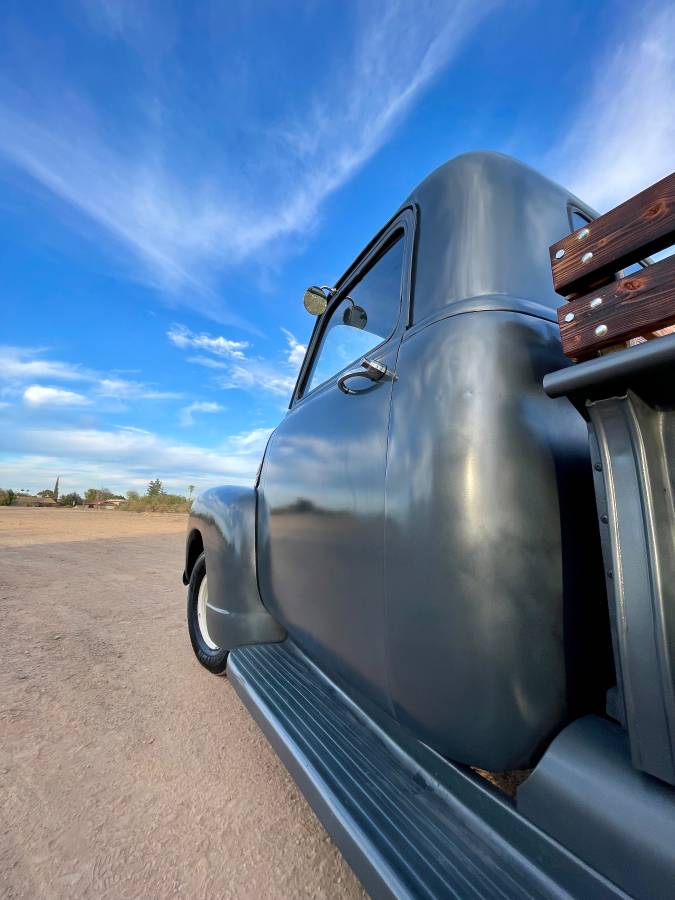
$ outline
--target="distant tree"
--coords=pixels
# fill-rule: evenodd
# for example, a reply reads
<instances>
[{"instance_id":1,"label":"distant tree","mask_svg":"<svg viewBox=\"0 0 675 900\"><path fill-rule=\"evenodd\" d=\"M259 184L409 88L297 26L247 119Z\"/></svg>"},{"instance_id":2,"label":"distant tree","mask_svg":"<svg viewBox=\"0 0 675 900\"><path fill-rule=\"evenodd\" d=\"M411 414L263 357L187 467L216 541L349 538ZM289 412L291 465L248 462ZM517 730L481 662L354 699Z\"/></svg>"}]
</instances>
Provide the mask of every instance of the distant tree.
<instances>
[{"instance_id":1,"label":"distant tree","mask_svg":"<svg viewBox=\"0 0 675 900\"><path fill-rule=\"evenodd\" d=\"M14 505L16 498L16 494L12 489L8 489L8 490L0 492L0 505L9 506Z\"/></svg>"},{"instance_id":2,"label":"distant tree","mask_svg":"<svg viewBox=\"0 0 675 900\"><path fill-rule=\"evenodd\" d=\"M37 493L37 497L55 499L53 491L49 489L45 489Z\"/></svg>"},{"instance_id":3,"label":"distant tree","mask_svg":"<svg viewBox=\"0 0 675 900\"><path fill-rule=\"evenodd\" d=\"M137 491L133 490L129 490L128 492L127 490L126 496L128 501L137 501L140 499L140 495Z\"/></svg>"},{"instance_id":4,"label":"distant tree","mask_svg":"<svg viewBox=\"0 0 675 900\"><path fill-rule=\"evenodd\" d=\"M147 490L146 495L150 497L156 497L161 495L165 493L161 480L157 478L149 483Z\"/></svg>"},{"instance_id":5,"label":"distant tree","mask_svg":"<svg viewBox=\"0 0 675 900\"><path fill-rule=\"evenodd\" d=\"M58 504L65 506L77 506L83 504L83 499L77 492L73 492L61 496L58 500Z\"/></svg>"},{"instance_id":6,"label":"distant tree","mask_svg":"<svg viewBox=\"0 0 675 900\"><path fill-rule=\"evenodd\" d=\"M57 477L54 488L53 493L53 499L58 502L59 496L59 484L60 476L57 475Z\"/></svg>"},{"instance_id":7,"label":"distant tree","mask_svg":"<svg viewBox=\"0 0 675 900\"><path fill-rule=\"evenodd\" d=\"M189 491L188 499L190 499L192 498L192 494L194 490L194 485L188 485L188 493Z\"/></svg>"},{"instance_id":8,"label":"distant tree","mask_svg":"<svg viewBox=\"0 0 675 900\"><path fill-rule=\"evenodd\" d=\"M85 502L92 503L113 498L115 496L108 488L90 488L85 491Z\"/></svg>"}]
</instances>

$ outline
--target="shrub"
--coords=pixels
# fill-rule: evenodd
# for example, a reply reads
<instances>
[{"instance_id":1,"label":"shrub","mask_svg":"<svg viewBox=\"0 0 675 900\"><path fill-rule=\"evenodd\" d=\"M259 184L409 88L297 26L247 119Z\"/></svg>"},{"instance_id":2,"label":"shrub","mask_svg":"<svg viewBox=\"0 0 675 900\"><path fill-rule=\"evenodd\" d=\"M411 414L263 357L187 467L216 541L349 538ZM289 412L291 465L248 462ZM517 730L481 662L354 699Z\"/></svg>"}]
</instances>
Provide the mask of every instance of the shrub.
<instances>
[{"instance_id":1,"label":"shrub","mask_svg":"<svg viewBox=\"0 0 675 900\"><path fill-rule=\"evenodd\" d=\"M116 508L128 511L140 512L188 513L193 502L181 495L169 494L160 494L148 495L141 497L130 498L123 504Z\"/></svg>"}]
</instances>

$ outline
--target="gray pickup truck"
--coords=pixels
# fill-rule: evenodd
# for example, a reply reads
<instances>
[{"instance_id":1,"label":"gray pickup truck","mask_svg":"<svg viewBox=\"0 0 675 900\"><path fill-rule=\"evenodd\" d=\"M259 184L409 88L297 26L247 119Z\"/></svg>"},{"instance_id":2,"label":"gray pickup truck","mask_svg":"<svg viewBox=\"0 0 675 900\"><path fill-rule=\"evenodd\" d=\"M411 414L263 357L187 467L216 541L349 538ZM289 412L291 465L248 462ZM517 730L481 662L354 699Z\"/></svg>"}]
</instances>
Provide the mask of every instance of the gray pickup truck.
<instances>
[{"instance_id":1,"label":"gray pickup truck","mask_svg":"<svg viewBox=\"0 0 675 900\"><path fill-rule=\"evenodd\" d=\"M189 520L184 581L188 586L188 627L195 654L209 671L227 675L367 890L375 897L674 897L675 893L675 334L636 346L611 344L612 300L628 282L620 268L659 247L650 237L608 260L605 222L576 197L529 168L502 155L472 152L443 165L418 186L333 287L309 288L304 306L318 317L286 416L270 437L254 486L214 488L196 497ZM607 318L592 328L601 350L585 344L575 363L563 353L560 328L587 327L585 306ZM558 281L575 287L568 304L555 292L551 264L565 269Z\"/></svg>"}]
</instances>

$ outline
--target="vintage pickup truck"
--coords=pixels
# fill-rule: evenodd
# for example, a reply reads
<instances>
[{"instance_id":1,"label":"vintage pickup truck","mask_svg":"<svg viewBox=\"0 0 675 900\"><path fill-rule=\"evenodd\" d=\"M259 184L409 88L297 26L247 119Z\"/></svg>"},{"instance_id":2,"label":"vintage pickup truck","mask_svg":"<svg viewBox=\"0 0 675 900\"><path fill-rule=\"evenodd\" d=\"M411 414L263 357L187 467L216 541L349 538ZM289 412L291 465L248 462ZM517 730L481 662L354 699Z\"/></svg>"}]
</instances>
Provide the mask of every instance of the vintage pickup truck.
<instances>
[{"instance_id":1,"label":"vintage pickup truck","mask_svg":"<svg viewBox=\"0 0 675 900\"><path fill-rule=\"evenodd\" d=\"M333 288L309 288L304 305L318 317L287 413L270 438L254 486L210 489L196 499L189 519L185 568L190 638L199 661L213 673L226 673L367 890L376 897L674 897L675 884L675 333L638 344L631 340L675 322L675 256L653 264L645 258L675 241L675 175L599 219L581 200L522 164L498 154L472 152L442 165L414 191Z\"/></svg>"}]
</instances>

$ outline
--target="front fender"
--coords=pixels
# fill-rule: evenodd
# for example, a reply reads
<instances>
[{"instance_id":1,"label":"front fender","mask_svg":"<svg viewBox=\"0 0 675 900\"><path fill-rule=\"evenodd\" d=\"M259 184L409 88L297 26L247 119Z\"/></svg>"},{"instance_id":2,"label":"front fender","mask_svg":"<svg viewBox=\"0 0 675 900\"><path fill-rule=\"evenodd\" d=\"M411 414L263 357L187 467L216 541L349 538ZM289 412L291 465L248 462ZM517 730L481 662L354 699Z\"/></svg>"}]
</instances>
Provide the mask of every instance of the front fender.
<instances>
[{"instance_id":1,"label":"front fender","mask_svg":"<svg viewBox=\"0 0 675 900\"><path fill-rule=\"evenodd\" d=\"M195 547L199 547L199 536L205 552L209 593L207 609L207 623L210 634L221 648L230 650L242 645L284 640L286 632L265 609L260 598L256 574L256 488L227 486L211 489L196 497L189 517L186 550L186 575L188 579L195 559Z\"/></svg>"}]
</instances>

